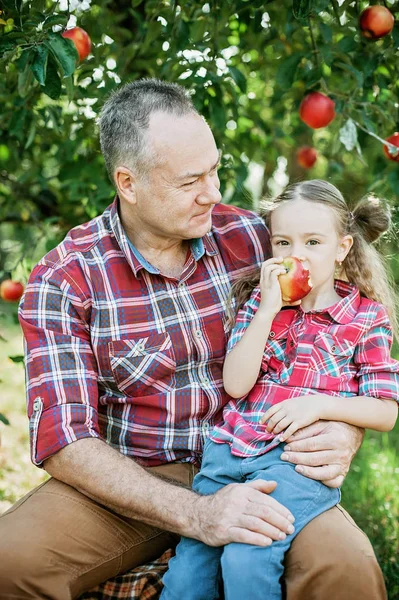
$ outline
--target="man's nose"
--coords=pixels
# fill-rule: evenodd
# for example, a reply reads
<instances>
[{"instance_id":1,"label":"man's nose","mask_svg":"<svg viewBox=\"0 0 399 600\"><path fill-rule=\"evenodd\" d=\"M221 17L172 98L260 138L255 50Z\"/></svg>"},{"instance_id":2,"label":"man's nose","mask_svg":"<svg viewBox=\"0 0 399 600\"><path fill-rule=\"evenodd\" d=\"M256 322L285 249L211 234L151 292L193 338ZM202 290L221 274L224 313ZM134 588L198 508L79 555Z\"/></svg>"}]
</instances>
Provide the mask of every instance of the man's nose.
<instances>
[{"instance_id":1,"label":"man's nose","mask_svg":"<svg viewBox=\"0 0 399 600\"><path fill-rule=\"evenodd\" d=\"M222 198L219 188L219 180L211 177L208 177L204 182L203 187L197 197L197 202L201 204L217 204L221 202Z\"/></svg>"}]
</instances>

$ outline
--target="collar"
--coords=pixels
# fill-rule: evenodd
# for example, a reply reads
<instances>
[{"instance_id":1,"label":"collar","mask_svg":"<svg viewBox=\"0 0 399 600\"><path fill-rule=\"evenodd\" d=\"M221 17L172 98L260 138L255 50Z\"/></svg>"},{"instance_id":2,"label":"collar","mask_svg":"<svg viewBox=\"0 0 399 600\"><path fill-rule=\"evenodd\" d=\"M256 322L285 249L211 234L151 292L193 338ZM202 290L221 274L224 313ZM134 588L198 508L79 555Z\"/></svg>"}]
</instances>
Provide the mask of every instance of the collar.
<instances>
[{"instance_id":1,"label":"collar","mask_svg":"<svg viewBox=\"0 0 399 600\"><path fill-rule=\"evenodd\" d=\"M112 230L119 245L133 271L136 277L141 269L145 268L150 273L155 274L159 274L159 270L150 264L135 247L128 237L121 222L118 210L119 202L118 196L116 196L113 203L110 208L110 221ZM190 240L190 245L191 253L195 261L199 260L206 254L209 256L217 255L219 252L212 230L202 238L198 238Z\"/></svg>"},{"instance_id":2,"label":"collar","mask_svg":"<svg viewBox=\"0 0 399 600\"><path fill-rule=\"evenodd\" d=\"M360 293L357 287L350 283L342 280L335 280L334 285L336 292L341 296L340 300L330 307L323 309L309 311L311 314L328 315L339 324L348 324L355 318L358 312L361 301ZM290 325L298 312L303 310L300 305L295 307L283 307L276 317L276 320L287 325Z\"/></svg>"},{"instance_id":3,"label":"collar","mask_svg":"<svg viewBox=\"0 0 399 600\"><path fill-rule=\"evenodd\" d=\"M355 318L358 312L361 301L360 292L356 286L346 281L336 279L334 283L335 291L341 296L341 300L320 312L327 312L337 323L344 324L348 324Z\"/></svg>"}]
</instances>

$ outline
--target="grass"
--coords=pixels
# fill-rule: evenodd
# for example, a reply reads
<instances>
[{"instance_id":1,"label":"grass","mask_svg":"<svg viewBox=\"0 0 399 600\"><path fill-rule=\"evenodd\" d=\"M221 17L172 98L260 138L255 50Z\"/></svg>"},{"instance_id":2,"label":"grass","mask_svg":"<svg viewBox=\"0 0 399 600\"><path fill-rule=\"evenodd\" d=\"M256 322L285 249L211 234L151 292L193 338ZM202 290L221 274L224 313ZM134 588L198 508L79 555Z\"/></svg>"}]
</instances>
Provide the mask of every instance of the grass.
<instances>
[{"instance_id":1,"label":"grass","mask_svg":"<svg viewBox=\"0 0 399 600\"><path fill-rule=\"evenodd\" d=\"M399 555L399 465L397 459L399 447L399 426L388 434L367 433L361 449L353 461L351 471L345 482L342 493L342 503L369 537L375 550L386 580L389 600L399 600L399 565L397 559ZM0 413L4 413L10 421L10 426L0 425L1 442L0 451L0 513L10 507L17 499L47 478L46 473L30 463L29 450L28 425L25 409L24 373L22 364L12 362L8 357L22 354L22 339L19 326L15 322L13 308L5 307L6 313L0 321L0 333L7 341L0 341L0 362L2 366L0 388Z\"/></svg>"}]
</instances>

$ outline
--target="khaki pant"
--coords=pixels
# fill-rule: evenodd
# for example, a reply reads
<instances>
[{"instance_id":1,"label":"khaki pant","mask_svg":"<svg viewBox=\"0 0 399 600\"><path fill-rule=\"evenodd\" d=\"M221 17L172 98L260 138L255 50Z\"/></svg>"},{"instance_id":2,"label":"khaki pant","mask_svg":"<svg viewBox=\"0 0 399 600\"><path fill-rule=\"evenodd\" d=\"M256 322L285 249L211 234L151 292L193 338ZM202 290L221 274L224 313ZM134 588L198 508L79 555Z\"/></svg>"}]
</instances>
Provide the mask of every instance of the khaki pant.
<instances>
[{"instance_id":1,"label":"khaki pant","mask_svg":"<svg viewBox=\"0 0 399 600\"><path fill-rule=\"evenodd\" d=\"M71 600L104 581L161 555L165 549L176 545L178 536L118 515L89 499L74 489L54 479L50 479L24 497L0 518L0 600L44 599L49 600ZM335 507L312 521L296 537L286 558L285 581L288 600L384 600L386 596L383 578L370 543L364 534L342 508ZM196 469L190 464L172 464L154 468L153 471L191 486Z\"/></svg>"}]
</instances>

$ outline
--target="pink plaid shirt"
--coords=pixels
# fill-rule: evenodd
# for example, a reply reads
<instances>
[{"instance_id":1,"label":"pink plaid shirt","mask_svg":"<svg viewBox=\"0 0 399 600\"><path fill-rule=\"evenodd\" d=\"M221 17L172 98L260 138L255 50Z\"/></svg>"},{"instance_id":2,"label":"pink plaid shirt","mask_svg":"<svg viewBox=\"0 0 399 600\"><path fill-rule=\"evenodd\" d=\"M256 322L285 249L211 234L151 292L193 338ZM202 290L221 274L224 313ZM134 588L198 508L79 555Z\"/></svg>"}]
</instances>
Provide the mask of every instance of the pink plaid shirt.
<instances>
[{"instance_id":1,"label":"pink plaid shirt","mask_svg":"<svg viewBox=\"0 0 399 600\"><path fill-rule=\"evenodd\" d=\"M261 219L253 213L231 206L221 204L214 207L212 231L201 239L193 240L180 280L164 277L140 255L130 243L121 225L115 201L102 215L70 231L64 241L42 259L33 270L20 306L19 315L25 338L28 406L32 459L38 465L65 446L85 437L102 438L111 446L146 466L175 461L199 463L203 441L210 426L221 417L222 408L229 399L222 386L222 368L226 344L225 317L226 301L233 280L251 271L266 258L265 249L269 247L267 231Z\"/></svg>"},{"instance_id":2,"label":"pink plaid shirt","mask_svg":"<svg viewBox=\"0 0 399 600\"><path fill-rule=\"evenodd\" d=\"M244 457L259 455L276 446L275 436L267 432L264 425L259 424L259 419L270 406L293 397L321 393L336 396L349 396L362 395L399 400L399 362L391 358L392 333L386 310L382 305L362 297L354 286L337 279L335 289L342 299L332 306L322 310L304 312L301 307L283 308L274 319L264 352L258 381L248 395L241 399L229 401L223 412L223 424L215 426L210 437L217 443L230 443L232 454ZM228 343L228 353L240 341L258 308L260 301L260 290L256 287L250 298L239 312Z\"/></svg>"}]
</instances>

